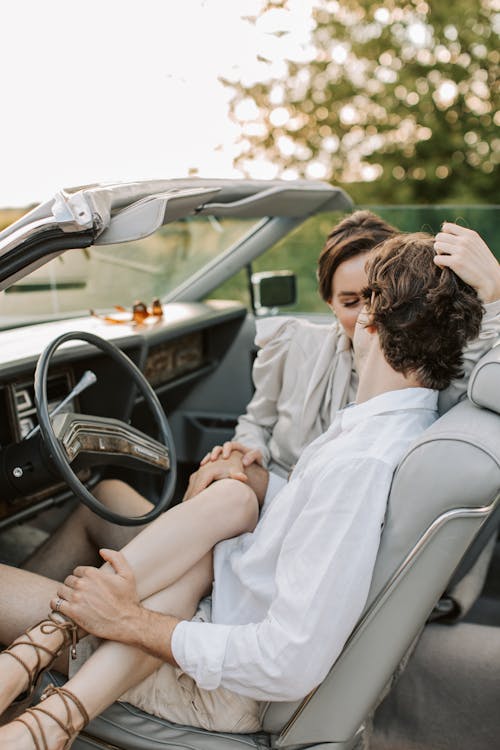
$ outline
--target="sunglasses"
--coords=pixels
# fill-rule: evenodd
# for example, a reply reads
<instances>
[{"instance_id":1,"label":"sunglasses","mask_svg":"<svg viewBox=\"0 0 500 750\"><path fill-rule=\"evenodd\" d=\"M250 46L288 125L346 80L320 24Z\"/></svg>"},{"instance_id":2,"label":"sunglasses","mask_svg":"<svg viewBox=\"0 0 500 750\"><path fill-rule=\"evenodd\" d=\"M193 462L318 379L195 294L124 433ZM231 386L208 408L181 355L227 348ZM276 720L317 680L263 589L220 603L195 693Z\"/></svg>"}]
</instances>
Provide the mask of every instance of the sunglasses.
<instances>
[{"instance_id":1,"label":"sunglasses","mask_svg":"<svg viewBox=\"0 0 500 750\"><path fill-rule=\"evenodd\" d=\"M156 319L157 321L163 317L163 309L159 298L154 298L150 307L141 301L137 301L133 304L131 314L123 306L115 305L114 308L118 313L130 315L130 317L117 317L110 315L100 315L93 310L89 310L91 315L112 324L122 324L131 323L137 325L143 324L150 318Z\"/></svg>"}]
</instances>

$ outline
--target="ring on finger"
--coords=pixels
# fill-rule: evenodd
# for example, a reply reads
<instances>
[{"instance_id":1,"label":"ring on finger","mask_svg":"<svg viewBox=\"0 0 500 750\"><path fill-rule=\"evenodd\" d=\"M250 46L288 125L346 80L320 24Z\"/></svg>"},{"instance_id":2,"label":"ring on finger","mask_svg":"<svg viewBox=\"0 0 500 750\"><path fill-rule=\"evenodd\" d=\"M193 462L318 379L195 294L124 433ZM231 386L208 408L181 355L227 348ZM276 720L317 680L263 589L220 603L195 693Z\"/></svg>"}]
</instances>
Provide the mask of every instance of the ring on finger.
<instances>
[{"instance_id":1,"label":"ring on finger","mask_svg":"<svg viewBox=\"0 0 500 750\"><path fill-rule=\"evenodd\" d=\"M55 608L54 608L56 612L60 612L63 603L63 599L59 597L57 597L55 605Z\"/></svg>"}]
</instances>

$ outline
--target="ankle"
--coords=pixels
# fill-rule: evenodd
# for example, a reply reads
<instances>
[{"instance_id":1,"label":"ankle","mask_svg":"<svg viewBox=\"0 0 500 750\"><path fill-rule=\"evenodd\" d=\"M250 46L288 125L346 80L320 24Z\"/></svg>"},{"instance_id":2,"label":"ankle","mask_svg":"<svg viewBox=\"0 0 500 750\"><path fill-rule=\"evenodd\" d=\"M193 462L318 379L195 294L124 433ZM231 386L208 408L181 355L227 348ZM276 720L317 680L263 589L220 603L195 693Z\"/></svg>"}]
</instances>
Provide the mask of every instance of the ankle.
<instances>
[{"instance_id":1,"label":"ankle","mask_svg":"<svg viewBox=\"0 0 500 750\"><path fill-rule=\"evenodd\" d=\"M76 647L79 640L86 635L85 631L78 627L74 621L70 618L57 611L52 610L49 614L46 623L46 630L50 630L52 625L54 630L62 634L62 644L70 646L70 655L73 660L77 658L77 651Z\"/></svg>"}]
</instances>

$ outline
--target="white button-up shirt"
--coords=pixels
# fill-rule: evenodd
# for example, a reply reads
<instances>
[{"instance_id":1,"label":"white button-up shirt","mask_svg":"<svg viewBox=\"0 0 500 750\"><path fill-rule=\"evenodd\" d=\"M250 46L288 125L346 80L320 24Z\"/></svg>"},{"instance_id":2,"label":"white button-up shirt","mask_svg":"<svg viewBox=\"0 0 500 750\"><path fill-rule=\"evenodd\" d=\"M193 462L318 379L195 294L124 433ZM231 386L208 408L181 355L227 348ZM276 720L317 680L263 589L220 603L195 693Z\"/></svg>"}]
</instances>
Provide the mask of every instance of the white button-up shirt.
<instances>
[{"instance_id":1,"label":"white button-up shirt","mask_svg":"<svg viewBox=\"0 0 500 750\"><path fill-rule=\"evenodd\" d=\"M269 492L256 530L220 543L215 547L212 623L182 621L173 629L172 652L181 669L193 677L199 686L208 690L221 686L260 700L297 700L322 681L339 654L361 614L367 598L377 552L393 473L408 447L437 417L437 391L421 388L410 388L384 393L368 401L339 411L328 431L305 449L289 480L273 497Z\"/></svg>"}]
</instances>

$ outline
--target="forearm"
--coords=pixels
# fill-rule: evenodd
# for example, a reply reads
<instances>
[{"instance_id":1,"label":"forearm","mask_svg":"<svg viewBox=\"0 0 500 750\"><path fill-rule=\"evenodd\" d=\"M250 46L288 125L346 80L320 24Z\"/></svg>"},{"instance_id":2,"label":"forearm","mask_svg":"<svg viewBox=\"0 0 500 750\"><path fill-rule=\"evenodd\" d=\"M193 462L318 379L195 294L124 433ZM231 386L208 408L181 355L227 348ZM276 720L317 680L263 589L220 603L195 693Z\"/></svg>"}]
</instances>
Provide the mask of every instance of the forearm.
<instances>
[{"instance_id":1,"label":"forearm","mask_svg":"<svg viewBox=\"0 0 500 750\"><path fill-rule=\"evenodd\" d=\"M135 611L122 620L122 626L116 640L125 644L136 647L153 656L176 667L178 666L173 655L171 645L173 631L180 620L176 617L152 611L139 605Z\"/></svg>"}]
</instances>

